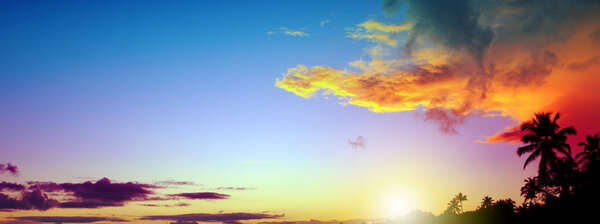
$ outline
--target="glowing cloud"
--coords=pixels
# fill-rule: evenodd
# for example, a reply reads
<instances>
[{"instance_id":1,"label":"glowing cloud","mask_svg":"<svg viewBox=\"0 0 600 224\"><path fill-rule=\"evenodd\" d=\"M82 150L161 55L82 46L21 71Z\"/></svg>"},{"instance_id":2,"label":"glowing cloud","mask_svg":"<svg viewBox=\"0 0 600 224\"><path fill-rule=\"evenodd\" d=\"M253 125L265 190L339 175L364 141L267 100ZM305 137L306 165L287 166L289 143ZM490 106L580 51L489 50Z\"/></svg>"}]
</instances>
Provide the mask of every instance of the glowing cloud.
<instances>
[{"instance_id":1,"label":"glowing cloud","mask_svg":"<svg viewBox=\"0 0 600 224\"><path fill-rule=\"evenodd\" d=\"M491 116L508 116L517 121L527 120L535 111L560 111L567 117L586 117L581 113L600 112L600 107L590 102L600 102L600 73L600 24L599 3L587 1L572 1L566 2L552 1L537 2L491 1L386 1L384 6L397 7L406 4L405 23L387 25L371 19L360 24L347 35L355 39L366 39L376 43L375 47L386 47L391 52L398 52L392 48L402 43L402 49L395 59L383 59L375 57L370 61L359 60L349 63L359 70L349 70L323 66L308 67L301 65L288 69L281 79L276 80L276 86L305 98L321 95L337 96L341 104L365 107L374 112L424 111L426 120L436 121L443 132L456 132L455 126L464 122L468 115ZM515 141L520 136L512 128L489 137L485 142ZM600 119L581 121L567 119L563 121L582 129L591 129L600 125ZM404 39L398 34L405 31L408 38ZM581 95L582 90L591 92ZM442 10L449 13L435 13Z\"/></svg>"}]
</instances>

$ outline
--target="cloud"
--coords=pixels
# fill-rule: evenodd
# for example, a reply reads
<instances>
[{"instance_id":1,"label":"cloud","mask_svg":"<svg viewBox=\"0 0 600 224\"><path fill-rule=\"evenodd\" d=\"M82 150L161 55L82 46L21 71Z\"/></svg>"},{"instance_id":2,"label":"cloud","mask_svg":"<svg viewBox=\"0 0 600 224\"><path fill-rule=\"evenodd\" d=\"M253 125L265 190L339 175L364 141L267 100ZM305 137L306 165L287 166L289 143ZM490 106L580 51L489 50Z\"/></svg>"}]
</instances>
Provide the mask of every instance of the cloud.
<instances>
[{"instance_id":1,"label":"cloud","mask_svg":"<svg viewBox=\"0 0 600 224\"><path fill-rule=\"evenodd\" d=\"M332 22L329 20L324 20L320 22L320 27L322 27L326 24Z\"/></svg>"},{"instance_id":2,"label":"cloud","mask_svg":"<svg viewBox=\"0 0 600 224\"><path fill-rule=\"evenodd\" d=\"M196 186L197 184L193 182L189 181L179 181L167 180L165 181L159 181L154 183L154 185L162 185L166 186L175 185L181 186L183 185L192 186Z\"/></svg>"},{"instance_id":3,"label":"cloud","mask_svg":"<svg viewBox=\"0 0 600 224\"><path fill-rule=\"evenodd\" d=\"M291 36L302 37L306 37L311 36L307 33L302 31L294 30L292 30L286 27L281 27L274 30L269 31L265 34L271 35L282 34Z\"/></svg>"},{"instance_id":4,"label":"cloud","mask_svg":"<svg viewBox=\"0 0 600 224\"><path fill-rule=\"evenodd\" d=\"M119 203L139 199L144 199L154 193L149 189L158 188L153 185L130 182L124 183L113 183L107 178L103 178L95 183L89 181L82 183L63 183L58 185L65 191L73 193L76 198L83 200L87 200L103 202L110 202Z\"/></svg>"},{"instance_id":5,"label":"cloud","mask_svg":"<svg viewBox=\"0 0 600 224\"><path fill-rule=\"evenodd\" d=\"M20 184L14 183L4 182L4 181L0 183L0 191L3 191L5 189L13 191L20 191L25 189L25 186Z\"/></svg>"},{"instance_id":6,"label":"cloud","mask_svg":"<svg viewBox=\"0 0 600 224\"><path fill-rule=\"evenodd\" d=\"M348 142L352 147L353 148L358 148L356 147L363 148L366 146L366 139L362 136L358 136L354 141L350 140L348 140Z\"/></svg>"},{"instance_id":7,"label":"cloud","mask_svg":"<svg viewBox=\"0 0 600 224\"><path fill-rule=\"evenodd\" d=\"M491 143L508 142L513 144L517 144L521 143L521 139L522 137L525 133L521 130L520 126L516 125L518 126L510 126L506 128L502 131L492 136L487 136L485 140L477 141L480 143Z\"/></svg>"},{"instance_id":8,"label":"cloud","mask_svg":"<svg viewBox=\"0 0 600 224\"><path fill-rule=\"evenodd\" d=\"M0 209L3 210L5 209L10 210L39 210L43 211L58 206L58 201L53 199L47 198L49 197L38 190L34 191L25 191L21 193L20 199L12 198L8 195L0 193Z\"/></svg>"},{"instance_id":9,"label":"cloud","mask_svg":"<svg viewBox=\"0 0 600 224\"><path fill-rule=\"evenodd\" d=\"M164 220L177 221L178 223L187 222L212 222L233 223L237 223L240 221L252 220L267 219L277 219L282 217L285 215L278 215L263 213L220 213L216 214L202 213L194 213L192 214L168 215L146 216L139 219L144 220Z\"/></svg>"},{"instance_id":10,"label":"cloud","mask_svg":"<svg viewBox=\"0 0 600 224\"><path fill-rule=\"evenodd\" d=\"M11 173L13 175L17 175L18 173L18 167L9 163L5 163L7 164L0 164L0 174L7 172Z\"/></svg>"},{"instance_id":11,"label":"cloud","mask_svg":"<svg viewBox=\"0 0 600 224\"><path fill-rule=\"evenodd\" d=\"M243 187L218 187L216 188L212 188L215 190L234 190L238 191L245 190L254 190L257 188Z\"/></svg>"},{"instance_id":12,"label":"cloud","mask_svg":"<svg viewBox=\"0 0 600 224\"><path fill-rule=\"evenodd\" d=\"M173 205L167 204L160 205L158 204L152 204L146 203L148 204L140 204L141 206L150 207L186 207L192 205L188 203L178 203Z\"/></svg>"},{"instance_id":13,"label":"cloud","mask_svg":"<svg viewBox=\"0 0 600 224\"><path fill-rule=\"evenodd\" d=\"M320 96L336 97L340 104L364 107L371 111L381 113L414 111L424 119L435 122L443 133L456 133L456 126L462 124L468 116L507 116L517 124L528 119L536 112L545 111L560 112L564 115L561 123L575 126L582 133L595 133L600 121L594 114L600 114L600 105L590 102L600 102L599 75L600 63L596 63L600 57L600 13L600 3L592 1L468 1L408 1L385 1L384 8L392 7L392 12L406 5L404 21L397 24L386 24L372 20L366 21L349 32L349 37L374 42L373 49L382 48L376 52L397 52L395 46L402 46L402 51L393 58L383 59L372 53L372 59L352 63L353 70L322 65L310 67L302 65L289 68L274 85L304 98ZM514 141L516 133L501 133L481 142Z\"/></svg>"},{"instance_id":14,"label":"cloud","mask_svg":"<svg viewBox=\"0 0 600 224\"><path fill-rule=\"evenodd\" d=\"M44 223L91 223L103 221L116 222L128 222L128 220L123 219L119 218L109 217L84 216L21 216L19 217L8 217L11 219L17 220L37 222Z\"/></svg>"},{"instance_id":15,"label":"cloud","mask_svg":"<svg viewBox=\"0 0 600 224\"><path fill-rule=\"evenodd\" d=\"M397 35L401 32L410 30L413 25L412 23L408 23L395 25L384 24L380 22L373 20L369 20L359 24L354 28L350 29L350 31L346 33L346 36L358 40L366 39L372 42L385 44L394 47L398 44Z\"/></svg>"},{"instance_id":16,"label":"cloud","mask_svg":"<svg viewBox=\"0 0 600 224\"><path fill-rule=\"evenodd\" d=\"M186 193L172 194L169 196L182 197L189 199L203 199L207 200L222 199L227 199L231 196L226 194L221 194L213 192L197 192L193 193Z\"/></svg>"},{"instance_id":17,"label":"cloud","mask_svg":"<svg viewBox=\"0 0 600 224\"><path fill-rule=\"evenodd\" d=\"M414 26L410 29L408 41L404 45L404 50L407 55L411 55L414 48L420 38L425 38L434 44L439 45L457 50L464 49L473 55L477 61L481 61L483 57L483 53L487 50L494 36L494 33L490 26L481 25L478 20L480 17L481 12L476 10L470 5L468 0L447 1L443 0L407 0L403 2L408 5L408 9L406 13L409 21L414 22Z\"/></svg>"}]
</instances>

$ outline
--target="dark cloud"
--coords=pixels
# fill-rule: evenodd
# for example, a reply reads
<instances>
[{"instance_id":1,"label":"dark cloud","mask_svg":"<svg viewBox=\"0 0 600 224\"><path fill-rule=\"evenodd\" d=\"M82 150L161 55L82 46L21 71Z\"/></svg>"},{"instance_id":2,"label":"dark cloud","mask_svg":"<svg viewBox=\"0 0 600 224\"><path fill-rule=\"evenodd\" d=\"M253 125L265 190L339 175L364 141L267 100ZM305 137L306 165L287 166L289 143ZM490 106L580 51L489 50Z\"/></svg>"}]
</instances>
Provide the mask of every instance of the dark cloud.
<instances>
[{"instance_id":1,"label":"dark cloud","mask_svg":"<svg viewBox=\"0 0 600 224\"><path fill-rule=\"evenodd\" d=\"M59 185L65 192L72 192L77 199L85 200L107 202L113 202L117 203L121 202L130 201L137 199L144 199L153 194L153 192L149 189L158 188L153 185L130 182L124 183L112 183L108 178L104 178L94 183L88 181L84 183L63 183Z\"/></svg>"},{"instance_id":2,"label":"dark cloud","mask_svg":"<svg viewBox=\"0 0 600 224\"><path fill-rule=\"evenodd\" d=\"M37 222L46 223L90 223L103 221L116 222L128 222L128 220L123 219L119 218L109 217L84 216L22 216L20 217L8 217L11 219L17 220Z\"/></svg>"},{"instance_id":3,"label":"dark cloud","mask_svg":"<svg viewBox=\"0 0 600 224\"><path fill-rule=\"evenodd\" d=\"M186 193L172 194L169 196L182 197L189 199L227 199L231 196L226 194L221 194L214 192L196 192L194 193Z\"/></svg>"},{"instance_id":4,"label":"dark cloud","mask_svg":"<svg viewBox=\"0 0 600 224\"><path fill-rule=\"evenodd\" d=\"M33 181L29 181L28 183L27 181L28 189L33 190L40 190L44 192L52 192L63 191L62 187L58 184L53 182L43 182Z\"/></svg>"},{"instance_id":5,"label":"dark cloud","mask_svg":"<svg viewBox=\"0 0 600 224\"><path fill-rule=\"evenodd\" d=\"M3 191L5 189L13 191L20 191L25 189L25 186L20 184L14 183L4 182L4 181L0 183L0 191Z\"/></svg>"},{"instance_id":6,"label":"dark cloud","mask_svg":"<svg viewBox=\"0 0 600 224\"><path fill-rule=\"evenodd\" d=\"M59 203L57 200L51 199L40 191L36 190L34 191L25 191L21 193L21 198L19 199L12 198L8 195L4 194L0 194L0 209L15 210L33 210L31 209L40 210L47 210L51 208L56 207Z\"/></svg>"},{"instance_id":7,"label":"dark cloud","mask_svg":"<svg viewBox=\"0 0 600 224\"><path fill-rule=\"evenodd\" d=\"M385 0L383 1L383 5L382 7L384 11L390 15L393 14L398 13L400 10L402 5L400 0Z\"/></svg>"},{"instance_id":8,"label":"dark cloud","mask_svg":"<svg viewBox=\"0 0 600 224\"><path fill-rule=\"evenodd\" d=\"M149 216L145 216L139 219L144 220L164 220L177 221L174 223L193 222L213 222L232 223L236 223L240 221L248 220L271 219L275 219L280 218L284 216L283 214L279 215L268 214L264 213L220 213L216 214L200 213L196 213L192 214L168 215Z\"/></svg>"},{"instance_id":9,"label":"dark cloud","mask_svg":"<svg viewBox=\"0 0 600 224\"><path fill-rule=\"evenodd\" d=\"M494 36L494 33L491 28L480 25L478 21L479 16L479 12L472 9L468 0L458 0L454 1L440 0L406 0L404 1L408 6L407 15L409 20L415 23L409 34L409 39L404 46L406 55L411 55L413 47L417 42L419 38L426 38L435 44L439 44L452 49L466 49L478 62L482 61L484 52L486 51ZM387 5L394 6L400 3L392 4L388 3Z\"/></svg>"},{"instance_id":10,"label":"dark cloud","mask_svg":"<svg viewBox=\"0 0 600 224\"><path fill-rule=\"evenodd\" d=\"M7 164L0 164L0 174L7 172L11 173L13 175L17 175L18 173L18 167L9 163L5 163Z\"/></svg>"}]
</instances>

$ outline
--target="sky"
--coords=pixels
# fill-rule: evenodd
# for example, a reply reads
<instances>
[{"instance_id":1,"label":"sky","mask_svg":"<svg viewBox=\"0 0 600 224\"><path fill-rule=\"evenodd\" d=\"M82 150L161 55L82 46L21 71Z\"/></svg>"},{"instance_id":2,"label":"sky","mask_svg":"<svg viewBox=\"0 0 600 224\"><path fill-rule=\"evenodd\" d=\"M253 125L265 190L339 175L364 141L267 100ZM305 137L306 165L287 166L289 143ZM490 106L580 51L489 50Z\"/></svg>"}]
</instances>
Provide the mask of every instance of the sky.
<instances>
[{"instance_id":1,"label":"sky","mask_svg":"<svg viewBox=\"0 0 600 224\"><path fill-rule=\"evenodd\" d=\"M582 150L575 143L600 130L600 66L600 4L593 1L467 1L387 1L0 1L0 223L221 223L298 222L312 220L378 220L399 218L414 209L439 214L457 192L466 194L465 210L476 209L484 195L523 202L519 191L524 179L536 174L535 165L523 169L524 159L515 154L522 134L517 126L539 112L561 112L560 125L576 127L579 134L570 138L574 153Z\"/></svg>"}]
</instances>

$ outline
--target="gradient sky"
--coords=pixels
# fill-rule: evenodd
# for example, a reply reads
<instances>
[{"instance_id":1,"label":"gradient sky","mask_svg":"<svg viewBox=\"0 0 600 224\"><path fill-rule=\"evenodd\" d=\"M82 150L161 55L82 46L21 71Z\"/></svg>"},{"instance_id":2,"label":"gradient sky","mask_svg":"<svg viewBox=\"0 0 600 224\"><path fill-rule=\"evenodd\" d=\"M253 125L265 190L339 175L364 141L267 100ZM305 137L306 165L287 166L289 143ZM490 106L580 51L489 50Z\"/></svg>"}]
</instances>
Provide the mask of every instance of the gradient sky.
<instances>
[{"instance_id":1,"label":"gradient sky","mask_svg":"<svg viewBox=\"0 0 600 224\"><path fill-rule=\"evenodd\" d=\"M140 223L170 223L166 221L137 220L142 216L173 215L192 213L232 213L285 214L274 221L372 219L393 218L415 209L439 214L456 192L467 194L466 210L474 209L486 195L523 201L519 194L524 179L535 174L535 165L523 170L524 158L517 157L512 127L540 110L564 112L563 125L574 125L580 132L577 139L597 131L600 96L598 73L600 54L600 20L588 12L598 8L598 4L575 0L554 18L543 18L557 13L535 4L491 6L455 1L447 11L479 14L479 20L461 27L479 32L452 39L448 29L431 29L415 34L421 22L440 28L422 12L439 12L432 0L427 7L408 2L390 10L374 1L1 1L0 12L0 162L18 165L19 175L0 174L1 181L25 184L29 181L64 183L96 182L105 176L115 183L133 182L151 184L163 181L188 181L196 184L155 189L162 195L190 192L215 192L230 195L226 200L127 201L123 206L82 209L16 210L0 212L0 218L23 216L88 216L117 217ZM465 102L468 95L480 94L483 88L467 85L493 73L495 78L485 79L486 98ZM519 24L519 12L512 16L511 7L535 11L539 17ZM427 76L435 85L413 82L414 86L394 85ZM408 98L389 101L390 95L377 95L391 89ZM167 205L189 202L189 206L159 207L141 206L148 203ZM461 70L440 81L445 67ZM361 136L367 141L362 148L348 143ZM540 29L529 27L537 19L545 21ZM438 94L454 98L440 103ZM488 30L493 33L488 43L483 35ZM415 56L405 52L407 46L414 47ZM313 66L330 69L320 74ZM355 84L380 79L372 85ZM303 72L293 70L299 66L309 69ZM230 190L226 187L242 187L246 190ZM539 47L522 48L533 42ZM567 26L571 35L562 35ZM414 36L415 46L407 44Z\"/></svg>"}]
</instances>

